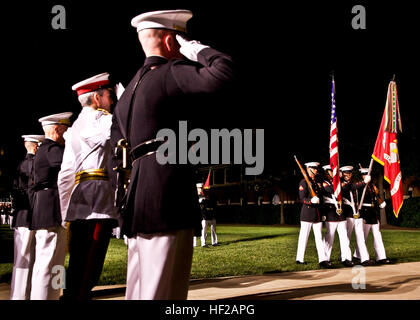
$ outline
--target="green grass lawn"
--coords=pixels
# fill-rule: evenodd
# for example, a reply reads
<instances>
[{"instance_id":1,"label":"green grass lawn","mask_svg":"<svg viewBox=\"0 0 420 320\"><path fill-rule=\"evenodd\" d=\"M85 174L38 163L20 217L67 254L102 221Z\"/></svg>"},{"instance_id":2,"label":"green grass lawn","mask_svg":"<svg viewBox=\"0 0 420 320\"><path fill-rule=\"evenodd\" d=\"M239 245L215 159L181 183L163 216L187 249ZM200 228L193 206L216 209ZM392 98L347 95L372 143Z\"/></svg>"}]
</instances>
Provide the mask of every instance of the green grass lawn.
<instances>
[{"instance_id":1,"label":"green grass lawn","mask_svg":"<svg viewBox=\"0 0 420 320\"><path fill-rule=\"evenodd\" d=\"M313 234L309 237L305 258L308 264L303 266L295 264L296 251L299 231L298 227L226 225L217 225L217 232L220 246L215 247L209 246L208 248L196 247L194 253L191 278L195 279L239 275L253 275L292 271L318 269L318 262ZM420 230L391 230L381 230L388 258L394 263L420 261ZM110 244L101 278L99 284L119 284L126 282L127 250L123 240L112 238ZM12 255L8 252L0 261L0 282L10 281L12 268ZM1 254L3 254L5 245L12 246L11 237L12 233L3 225L0 230ZM335 267L342 267L338 260L339 254L339 240L336 234L331 260ZM370 234L367 243L372 260L375 256L372 241L372 235ZM355 247L354 232L351 243L352 251ZM210 242L210 233L207 240Z\"/></svg>"}]
</instances>

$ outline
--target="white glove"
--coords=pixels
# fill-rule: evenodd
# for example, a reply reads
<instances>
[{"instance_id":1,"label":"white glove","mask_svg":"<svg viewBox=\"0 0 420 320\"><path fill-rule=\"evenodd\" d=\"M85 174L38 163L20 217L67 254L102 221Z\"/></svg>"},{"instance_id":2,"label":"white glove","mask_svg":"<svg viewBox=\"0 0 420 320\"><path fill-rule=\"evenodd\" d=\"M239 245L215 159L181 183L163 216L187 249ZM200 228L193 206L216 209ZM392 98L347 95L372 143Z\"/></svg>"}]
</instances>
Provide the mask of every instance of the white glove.
<instances>
[{"instance_id":1,"label":"white glove","mask_svg":"<svg viewBox=\"0 0 420 320\"><path fill-rule=\"evenodd\" d=\"M364 179L364 183L367 184L371 181L371 176L370 175L366 175Z\"/></svg>"},{"instance_id":2,"label":"white glove","mask_svg":"<svg viewBox=\"0 0 420 320\"><path fill-rule=\"evenodd\" d=\"M189 41L180 35L176 35L176 38L181 47L180 46L180 51L184 56L190 60L197 62L198 61L198 57L197 56L200 51L205 48L207 48L210 46L202 45L199 41L193 40Z\"/></svg>"},{"instance_id":3,"label":"white glove","mask_svg":"<svg viewBox=\"0 0 420 320\"><path fill-rule=\"evenodd\" d=\"M115 87L115 92L118 100L119 100L121 96L125 90L125 89L121 83L122 82L118 83Z\"/></svg>"},{"instance_id":4,"label":"white glove","mask_svg":"<svg viewBox=\"0 0 420 320\"><path fill-rule=\"evenodd\" d=\"M311 203L315 204L319 204L320 201L318 197L316 196L315 196L311 198Z\"/></svg>"},{"instance_id":5,"label":"white glove","mask_svg":"<svg viewBox=\"0 0 420 320\"><path fill-rule=\"evenodd\" d=\"M382 209L386 207L386 202L384 201L378 206Z\"/></svg>"}]
</instances>

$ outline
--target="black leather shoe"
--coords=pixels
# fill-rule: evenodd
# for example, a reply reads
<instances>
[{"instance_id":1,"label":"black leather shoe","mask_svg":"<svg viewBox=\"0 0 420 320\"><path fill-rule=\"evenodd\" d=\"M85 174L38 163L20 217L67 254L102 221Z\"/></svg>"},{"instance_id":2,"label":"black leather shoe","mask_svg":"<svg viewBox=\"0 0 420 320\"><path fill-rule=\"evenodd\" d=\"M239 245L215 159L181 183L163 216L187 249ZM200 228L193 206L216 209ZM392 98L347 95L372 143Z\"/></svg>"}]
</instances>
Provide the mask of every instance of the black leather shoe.
<instances>
[{"instance_id":1,"label":"black leather shoe","mask_svg":"<svg viewBox=\"0 0 420 320\"><path fill-rule=\"evenodd\" d=\"M381 264L390 264L390 260L386 258L387 259L383 259L376 261L376 263Z\"/></svg>"},{"instance_id":2,"label":"black leather shoe","mask_svg":"<svg viewBox=\"0 0 420 320\"><path fill-rule=\"evenodd\" d=\"M301 265L306 265L307 263L306 262L296 261L296 264Z\"/></svg>"},{"instance_id":3,"label":"black leather shoe","mask_svg":"<svg viewBox=\"0 0 420 320\"><path fill-rule=\"evenodd\" d=\"M355 265L352 261L346 260L341 263L346 267L353 267Z\"/></svg>"},{"instance_id":4,"label":"black leather shoe","mask_svg":"<svg viewBox=\"0 0 420 320\"><path fill-rule=\"evenodd\" d=\"M327 261L323 261L319 263L319 265L321 268L330 269L332 268L332 266L331 262Z\"/></svg>"},{"instance_id":5,"label":"black leather shoe","mask_svg":"<svg viewBox=\"0 0 420 320\"><path fill-rule=\"evenodd\" d=\"M360 264L363 266L373 266L375 263L371 260L367 260L363 262Z\"/></svg>"}]
</instances>

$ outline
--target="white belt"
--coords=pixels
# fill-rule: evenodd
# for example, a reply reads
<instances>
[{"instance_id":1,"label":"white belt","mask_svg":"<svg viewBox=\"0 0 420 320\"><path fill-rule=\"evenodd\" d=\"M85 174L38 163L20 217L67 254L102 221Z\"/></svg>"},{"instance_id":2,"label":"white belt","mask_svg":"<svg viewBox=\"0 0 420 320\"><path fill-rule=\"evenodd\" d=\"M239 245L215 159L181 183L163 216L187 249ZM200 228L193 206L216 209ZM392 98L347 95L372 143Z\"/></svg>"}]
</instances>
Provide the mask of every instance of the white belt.
<instances>
[{"instance_id":1,"label":"white belt","mask_svg":"<svg viewBox=\"0 0 420 320\"><path fill-rule=\"evenodd\" d=\"M340 205L340 209L336 198L334 194L331 194L332 198L331 198L324 196L323 195L323 199L324 203L329 204L333 204L335 206L337 214L340 215L342 211L341 203Z\"/></svg>"},{"instance_id":2,"label":"white belt","mask_svg":"<svg viewBox=\"0 0 420 320\"><path fill-rule=\"evenodd\" d=\"M354 201L350 201L347 199L343 197L342 200L343 198L343 203L350 206L352 209L354 216L356 213L355 207L354 205ZM353 199L352 194L352 193L350 193L350 194Z\"/></svg>"},{"instance_id":3,"label":"white belt","mask_svg":"<svg viewBox=\"0 0 420 320\"><path fill-rule=\"evenodd\" d=\"M354 204L347 199L343 197L342 200L343 198L343 203L347 205L351 206Z\"/></svg>"},{"instance_id":4,"label":"white belt","mask_svg":"<svg viewBox=\"0 0 420 320\"><path fill-rule=\"evenodd\" d=\"M374 205L366 203L363 203L362 206L369 207L374 207Z\"/></svg>"},{"instance_id":5,"label":"white belt","mask_svg":"<svg viewBox=\"0 0 420 320\"><path fill-rule=\"evenodd\" d=\"M324 196L323 199L324 203L331 204L336 204L336 203L335 199L334 199Z\"/></svg>"}]
</instances>

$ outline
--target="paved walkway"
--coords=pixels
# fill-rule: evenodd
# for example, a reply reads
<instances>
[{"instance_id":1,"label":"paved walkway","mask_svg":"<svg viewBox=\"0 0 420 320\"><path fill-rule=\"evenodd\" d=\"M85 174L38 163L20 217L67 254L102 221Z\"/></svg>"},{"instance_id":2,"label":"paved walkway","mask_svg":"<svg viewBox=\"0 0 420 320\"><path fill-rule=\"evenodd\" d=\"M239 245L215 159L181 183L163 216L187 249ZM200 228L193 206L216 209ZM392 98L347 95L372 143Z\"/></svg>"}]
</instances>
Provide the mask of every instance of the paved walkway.
<instances>
[{"instance_id":1,"label":"paved walkway","mask_svg":"<svg viewBox=\"0 0 420 320\"><path fill-rule=\"evenodd\" d=\"M381 300L385 299L420 300L420 262L382 266L347 268L280 273L276 274L222 279L192 283L189 292L188 299L199 300L227 299L280 300L360 300ZM364 276L365 282L364 290L360 281ZM359 286L361 289L354 289L353 286Z\"/></svg>"},{"instance_id":2,"label":"paved walkway","mask_svg":"<svg viewBox=\"0 0 420 320\"><path fill-rule=\"evenodd\" d=\"M280 273L258 276L249 276L231 277L191 281L188 297L188 300L211 300L228 299L243 300L247 299L258 300L420 300L420 262L412 262L382 266L330 269ZM125 285L101 286L95 287L95 300L124 300ZM0 300L8 300L10 293L10 285L1 282L0 287Z\"/></svg>"}]
</instances>

